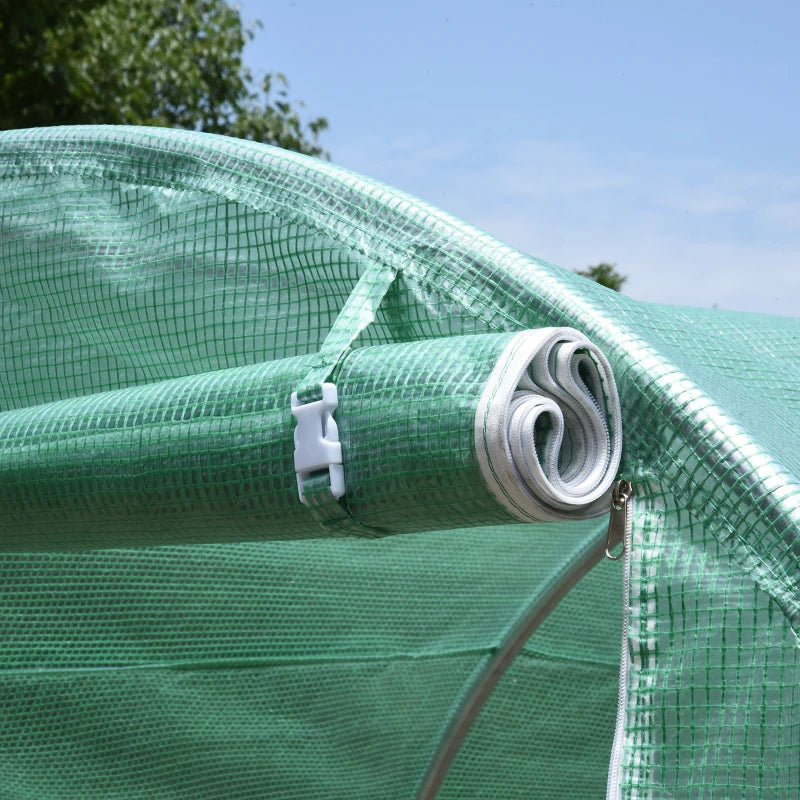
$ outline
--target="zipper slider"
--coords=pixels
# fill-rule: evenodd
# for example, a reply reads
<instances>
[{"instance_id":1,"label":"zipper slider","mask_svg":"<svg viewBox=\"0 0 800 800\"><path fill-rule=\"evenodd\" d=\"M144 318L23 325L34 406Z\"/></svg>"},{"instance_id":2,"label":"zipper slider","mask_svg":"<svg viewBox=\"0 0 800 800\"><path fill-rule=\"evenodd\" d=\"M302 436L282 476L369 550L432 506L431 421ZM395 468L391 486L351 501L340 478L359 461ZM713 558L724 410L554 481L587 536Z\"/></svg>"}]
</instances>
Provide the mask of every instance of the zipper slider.
<instances>
[{"instance_id":1,"label":"zipper slider","mask_svg":"<svg viewBox=\"0 0 800 800\"><path fill-rule=\"evenodd\" d=\"M631 482L626 480L618 480L615 484L612 491L612 499L605 553L607 558L611 560L618 560L625 554L625 539L628 513L628 501L634 492ZM613 552L621 546L618 553Z\"/></svg>"}]
</instances>

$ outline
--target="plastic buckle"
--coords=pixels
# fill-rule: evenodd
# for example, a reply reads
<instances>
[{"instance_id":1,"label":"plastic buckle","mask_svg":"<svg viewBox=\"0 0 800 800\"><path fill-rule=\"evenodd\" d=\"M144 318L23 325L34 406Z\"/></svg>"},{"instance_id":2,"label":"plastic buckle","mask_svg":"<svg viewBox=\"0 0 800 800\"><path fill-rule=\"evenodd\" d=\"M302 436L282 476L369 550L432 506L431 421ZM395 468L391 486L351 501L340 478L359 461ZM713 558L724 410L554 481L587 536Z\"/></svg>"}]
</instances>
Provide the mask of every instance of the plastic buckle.
<instances>
[{"instance_id":1,"label":"plastic buckle","mask_svg":"<svg viewBox=\"0 0 800 800\"><path fill-rule=\"evenodd\" d=\"M315 473L325 469L329 471L330 490L333 497L338 499L344 495L345 487L341 445L339 441L338 428L332 413L338 406L338 394L336 386L331 383L321 383L322 399L303 404L298 399L296 391L291 396L291 412L297 421L294 433L295 450L294 459L300 501L308 506L303 490L303 483Z\"/></svg>"}]
</instances>

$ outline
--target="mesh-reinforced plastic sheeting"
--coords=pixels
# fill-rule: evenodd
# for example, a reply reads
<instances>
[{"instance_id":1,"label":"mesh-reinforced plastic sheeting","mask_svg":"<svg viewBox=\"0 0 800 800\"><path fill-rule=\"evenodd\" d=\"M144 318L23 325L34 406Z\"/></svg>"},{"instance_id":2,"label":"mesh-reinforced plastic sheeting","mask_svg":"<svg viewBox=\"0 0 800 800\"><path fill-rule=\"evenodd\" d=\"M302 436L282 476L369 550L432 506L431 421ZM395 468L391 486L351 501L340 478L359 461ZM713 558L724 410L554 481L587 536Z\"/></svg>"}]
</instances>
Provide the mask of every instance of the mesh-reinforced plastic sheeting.
<instances>
[{"instance_id":1,"label":"mesh-reinforced plastic sheeting","mask_svg":"<svg viewBox=\"0 0 800 800\"><path fill-rule=\"evenodd\" d=\"M384 534L528 520L580 519L608 509L608 491L619 462L621 439L617 393L608 364L589 342L566 328L514 334L475 335L355 349L335 373L341 402L335 418L343 446L349 516L368 532ZM326 536L299 501L295 469L292 418L287 400L315 362L313 356L235 368L39 405L0 414L0 510L6 525L0 548L22 551Z\"/></svg>"},{"instance_id":2,"label":"mesh-reinforced plastic sheeting","mask_svg":"<svg viewBox=\"0 0 800 800\"><path fill-rule=\"evenodd\" d=\"M800 714L797 667L798 596L800 325L797 320L640 304L525 255L412 198L332 166L260 145L193 133L131 128L74 128L0 133L0 270L2 379L0 383L0 669L0 790L9 798L413 798L440 784L439 797L569 798L602 796L614 745L611 797L794 797L800 793ZM310 508L297 500L289 392L309 402L323 379L335 382L347 491L340 504L309 482ZM524 643L514 640L602 545L604 520L574 520L601 511L615 472L634 483L633 525L626 563L598 562ZM509 343L553 327L574 330L582 343L569 355L561 344L543 360L559 386L578 385L569 402L550 391L533 355L507 385L501 377ZM459 726L482 686L500 678L468 732ZM617 707L623 572L627 579L621 705ZM531 512L528 491L543 475L553 492ZM577 485L590 505L566 512L565 497ZM520 651L502 678L494 674L505 653ZM605 362L613 372L620 405L604 377ZM492 385L511 397L493 406ZM451 763L441 755L463 735ZM518 489L497 489L510 474ZM564 516L574 521L517 523Z\"/></svg>"}]
</instances>

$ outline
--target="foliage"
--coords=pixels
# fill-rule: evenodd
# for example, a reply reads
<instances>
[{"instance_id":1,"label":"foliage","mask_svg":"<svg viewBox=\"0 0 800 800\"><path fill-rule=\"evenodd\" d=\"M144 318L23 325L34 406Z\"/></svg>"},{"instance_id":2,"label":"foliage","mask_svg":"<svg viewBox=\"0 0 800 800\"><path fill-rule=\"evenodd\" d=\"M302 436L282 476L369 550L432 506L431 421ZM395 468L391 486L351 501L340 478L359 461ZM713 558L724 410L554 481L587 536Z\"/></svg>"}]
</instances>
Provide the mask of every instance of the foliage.
<instances>
[{"instance_id":1,"label":"foliage","mask_svg":"<svg viewBox=\"0 0 800 800\"><path fill-rule=\"evenodd\" d=\"M602 285L615 291L620 291L627 280L627 276L620 274L616 269L616 264L606 262L602 262L596 265L591 265L582 270L574 270L578 274L593 280Z\"/></svg>"},{"instance_id":2,"label":"foliage","mask_svg":"<svg viewBox=\"0 0 800 800\"><path fill-rule=\"evenodd\" d=\"M268 75L258 88L242 60L243 47L253 36L253 29L244 27L239 11L222 0L33 0L31 6L19 3L15 12L10 0L0 0L0 103L0 128L87 123L156 125L201 130L267 142L312 155L327 155L318 142L319 134L327 128L327 121L320 116L304 123L297 110L302 104L289 102L287 81L283 75Z\"/></svg>"}]
</instances>

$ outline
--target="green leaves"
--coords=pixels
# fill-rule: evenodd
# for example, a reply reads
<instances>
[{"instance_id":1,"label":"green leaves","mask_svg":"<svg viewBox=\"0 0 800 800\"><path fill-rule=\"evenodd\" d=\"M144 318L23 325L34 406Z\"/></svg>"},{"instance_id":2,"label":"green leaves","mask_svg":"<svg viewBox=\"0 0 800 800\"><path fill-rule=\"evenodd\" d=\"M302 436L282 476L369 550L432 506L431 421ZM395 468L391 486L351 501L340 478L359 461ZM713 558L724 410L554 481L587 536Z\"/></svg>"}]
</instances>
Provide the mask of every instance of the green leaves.
<instances>
[{"instance_id":1,"label":"green leaves","mask_svg":"<svg viewBox=\"0 0 800 800\"><path fill-rule=\"evenodd\" d=\"M620 291L627 280L627 276L624 276L616 271L616 264L606 262L602 262L596 265L591 265L582 270L575 270L576 273L595 281L600 284L615 291Z\"/></svg>"},{"instance_id":2,"label":"green leaves","mask_svg":"<svg viewBox=\"0 0 800 800\"><path fill-rule=\"evenodd\" d=\"M239 10L220 0L79 0L69 3L34 0L32 13L15 17L11 5L0 29L0 128L89 123L157 125L207 131L265 142L312 155L327 156L317 139L329 124L323 116L304 121L298 111L303 104L289 101L287 79L281 74L268 75L258 88L241 60L244 46L253 36L254 28L244 28ZM0 0L4 8L9 0Z\"/></svg>"}]
</instances>

